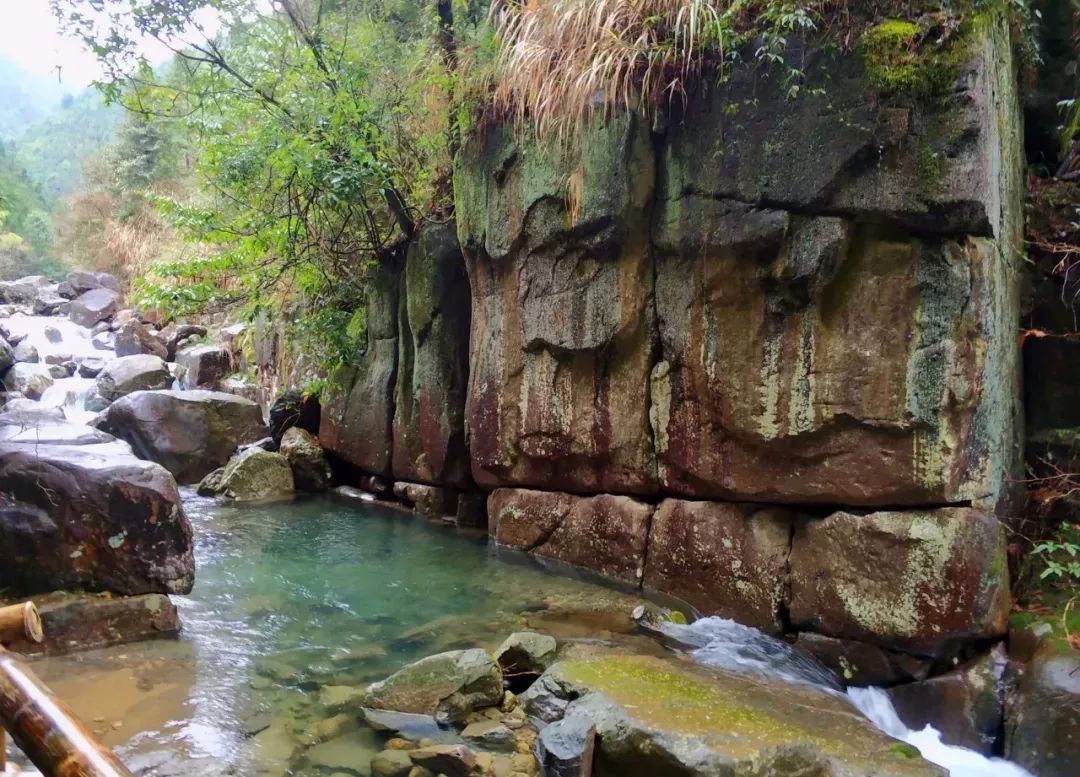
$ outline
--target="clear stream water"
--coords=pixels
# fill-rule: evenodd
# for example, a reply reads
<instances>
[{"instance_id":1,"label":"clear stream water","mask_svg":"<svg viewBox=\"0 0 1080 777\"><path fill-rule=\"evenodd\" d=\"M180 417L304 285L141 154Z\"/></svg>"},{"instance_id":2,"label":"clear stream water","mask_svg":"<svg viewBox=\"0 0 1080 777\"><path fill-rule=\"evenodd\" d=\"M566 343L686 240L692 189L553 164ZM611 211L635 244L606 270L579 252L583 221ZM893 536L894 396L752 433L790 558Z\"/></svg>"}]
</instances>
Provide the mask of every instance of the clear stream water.
<instances>
[{"instance_id":1,"label":"clear stream water","mask_svg":"<svg viewBox=\"0 0 1080 777\"><path fill-rule=\"evenodd\" d=\"M565 638L612 638L636 642L641 650L662 650L651 639L634 634L630 613L639 600L604 587L552 574L518 554L497 551L480 538L373 504L344 503L325 498L257 506L226 506L187 493L184 500L196 534L197 581L191 596L175 597L184 626L181 638L122 646L36 662L35 669L136 773L158 777L217 775L320 775L362 773L381 743L371 732L357 732L311 748L317 730L335 722L318 701L318 688L329 685L363 686L410 661L439 651L474 646L493 648L514 629L531 628ZM779 641L731 621L708 617L688 626L665 626L701 663L839 690L827 671ZM902 724L883 690L849 690L850 701L880 729L919 748L925 757L949 769L953 777L1031 777L1016 765L943 744L933 728L913 732ZM93 348L88 330L61 318L16 315L4 321L12 332L25 333L42 355L109 358L114 354ZM70 422L85 423L84 402L95 381L74 377L56 381L40 402L61 409Z\"/></svg>"},{"instance_id":2,"label":"clear stream water","mask_svg":"<svg viewBox=\"0 0 1080 777\"><path fill-rule=\"evenodd\" d=\"M35 663L37 671L137 773L165 777L176 775L304 775L351 773L380 749L379 740L365 731L306 750L312 732L330 716L317 702L322 685L362 685L383 677L406 662L438 651L477 645L492 648L514 629L532 628L563 637L636 639L643 649L659 649L649 637L631 636L630 610L641 600L591 583L554 575L517 555L496 551L475 535L465 535L387 507L321 498L259 506L226 506L185 494L197 541L198 580L190 596L176 598L184 625L182 638L112 648ZM836 682L814 662L757 630L718 618L706 618L687 626L664 626L700 663L834 688ZM1014 765L941 744L934 730L912 731L902 725L883 691L851 691L852 702L886 733L914 744L931 760L949 768L954 777L1018 777L1028 774Z\"/></svg>"}]
</instances>

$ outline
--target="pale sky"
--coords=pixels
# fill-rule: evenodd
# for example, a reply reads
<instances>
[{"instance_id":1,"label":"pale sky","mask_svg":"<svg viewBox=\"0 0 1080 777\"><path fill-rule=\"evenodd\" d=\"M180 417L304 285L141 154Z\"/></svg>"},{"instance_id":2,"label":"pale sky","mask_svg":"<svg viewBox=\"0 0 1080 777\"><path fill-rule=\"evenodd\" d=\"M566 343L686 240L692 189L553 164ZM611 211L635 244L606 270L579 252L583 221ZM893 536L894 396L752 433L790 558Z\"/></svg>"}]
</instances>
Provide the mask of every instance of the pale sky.
<instances>
[{"instance_id":1,"label":"pale sky","mask_svg":"<svg viewBox=\"0 0 1080 777\"><path fill-rule=\"evenodd\" d=\"M87 85L102 74L96 58L85 50L80 42L63 35L51 11L49 0L0 0L0 58L11 58L25 69L36 74L57 77L56 67L60 67L61 83L66 90L75 91ZM169 54L165 47L155 42L148 42L143 50L154 63L165 61Z\"/></svg>"}]
</instances>

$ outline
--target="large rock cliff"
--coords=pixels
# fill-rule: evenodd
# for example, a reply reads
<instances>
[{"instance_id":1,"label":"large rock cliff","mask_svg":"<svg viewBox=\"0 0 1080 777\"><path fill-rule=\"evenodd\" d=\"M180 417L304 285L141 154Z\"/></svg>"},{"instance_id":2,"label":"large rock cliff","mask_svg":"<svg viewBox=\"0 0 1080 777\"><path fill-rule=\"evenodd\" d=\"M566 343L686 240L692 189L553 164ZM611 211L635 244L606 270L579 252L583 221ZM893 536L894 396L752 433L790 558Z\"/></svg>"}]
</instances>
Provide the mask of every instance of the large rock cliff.
<instances>
[{"instance_id":1,"label":"large rock cliff","mask_svg":"<svg viewBox=\"0 0 1080 777\"><path fill-rule=\"evenodd\" d=\"M778 80L761 70L741 70L653 122L628 114L584 130L573 145L536 141L526 132L491 124L467 137L455 168L457 246L443 227L428 225L406 250L402 266L382 267L369 308L368 346L360 364L344 369L324 408L321 437L337 456L362 472L487 493L491 533L498 543L683 599L705 613L724 614L774 632L803 630L934 658L1003 633L1009 597L1000 520L1019 453L1017 346L1022 144L1008 29L1003 21L983 19L971 29L946 88L934 95L883 91L866 59L808 48L798 52L807 75L802 98L790 100Z\"/></svg>"}]
</instances>

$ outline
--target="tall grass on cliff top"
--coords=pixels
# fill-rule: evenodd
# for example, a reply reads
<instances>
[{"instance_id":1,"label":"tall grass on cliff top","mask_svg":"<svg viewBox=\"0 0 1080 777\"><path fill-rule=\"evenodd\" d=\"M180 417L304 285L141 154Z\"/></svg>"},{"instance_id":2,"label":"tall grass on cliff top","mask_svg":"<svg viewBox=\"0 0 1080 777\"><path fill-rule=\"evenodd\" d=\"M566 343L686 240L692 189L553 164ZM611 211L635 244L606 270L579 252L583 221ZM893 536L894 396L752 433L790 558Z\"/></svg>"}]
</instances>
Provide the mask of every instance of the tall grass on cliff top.
<instances>
[{"instance_id":1,"label":"tall grass on cliff top","mask_svg":"<svg viewBox=\"0 0 1080 777\"><path fill-rule=\"evenodd\" d=\"M531 122L539 136L566 139L580 126L624 108L640 105L647 109L685 98L689 89L711 68L719 70L726 60L734 59L752 34L756 40L754 54L756 59L778 62L789 35L814 29L816 13L829 3L815 0L797 3L774 0L494 0L489 16L500 45L496 66L495 107L518 123Z\"/></svg>"}]
</instances>

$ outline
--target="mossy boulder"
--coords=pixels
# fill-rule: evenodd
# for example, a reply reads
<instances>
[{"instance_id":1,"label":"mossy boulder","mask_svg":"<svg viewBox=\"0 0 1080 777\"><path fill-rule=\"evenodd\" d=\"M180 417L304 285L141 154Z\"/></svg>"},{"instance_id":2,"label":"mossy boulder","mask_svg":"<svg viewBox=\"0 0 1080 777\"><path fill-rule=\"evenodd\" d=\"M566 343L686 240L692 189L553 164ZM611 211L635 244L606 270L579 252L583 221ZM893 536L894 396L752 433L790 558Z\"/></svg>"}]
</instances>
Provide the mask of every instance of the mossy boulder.
<instances>
[{"instance_id":1,"label":"mossy boulder","mask_svg":"<svg viewBox=\"0 0 1080 777\"><path fill-rule=\"evenodd\" d=\"M472 710L499 705L503 697L503 677L498 665L488 653L479 649L468 649L437 654L407 665L386 679L369 686L360 701L361 706L403 712L445 716L456 722L462 722Z\"/></svg>"},{"instance_id":2,"label":"mossy boulder","mask_svg":"<svg viewBox=\"0 0 1080 777\"><path fill-rule=\"evenodd\" d=\"M253 447L234 457L221 472L211 473L199 486L199 493L210 493L231 501L257 501L287 497L294 493L293 472L288 460L280 454Z\"/></svg>"},{"instance_id":3,"label":"mossy boulder","mask_svg":"<svg viewBox=\"0 0 1080 777\"><path fill-rule=\"evenodd\" d=\"M494 658L504 672L511 674L533 673L539 674L546 670L555 659L557 648L557 641L551 636L534 632L514 632L495 651Z\"/></svg>"},{"instance_id":4,"label":"mossy boulder","mask_svg":"<svg viewBox=\"0 0 1080 777\"><path fill-rule=\"evenodd\" d=\"M332 472L318 440L309 432L296 425L286 430L280 440L279 453L285 457L292 469L296 487L301 490L310 491L322 491L328 488L332 479Z\"/></svg>"},{"instance_id":5,"label":"mossy boulder","mask_svg":"<svg viewBox=\"0 0 1080 777\"><path fill-rule=\"evenodd\" d=\"M897 754L894 741L861 716L844 698L811 687L772 682L756 677L707 670L683 662L647 656L612 653L586 659L562 661L552 666L542 679L551 694L563 698L567 718L582 714L594 724L597 738L593 774L597 777L685 777L728 774L779 777L813 774L872 774L878 777L937 777L944 773L915 754Z\"/></svg>"}]
</instances>

